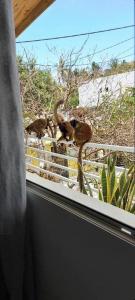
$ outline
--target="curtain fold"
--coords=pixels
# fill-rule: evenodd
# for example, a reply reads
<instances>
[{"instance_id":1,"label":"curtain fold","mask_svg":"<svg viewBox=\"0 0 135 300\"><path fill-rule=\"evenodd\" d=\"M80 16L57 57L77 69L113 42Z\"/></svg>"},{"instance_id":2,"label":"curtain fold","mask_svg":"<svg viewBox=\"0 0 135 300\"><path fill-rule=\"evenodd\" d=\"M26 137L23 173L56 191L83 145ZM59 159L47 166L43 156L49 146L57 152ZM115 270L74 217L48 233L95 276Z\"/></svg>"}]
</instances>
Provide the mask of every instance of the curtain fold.
<instances>
[{"instance_id":1,"label":"curtain fold","mask_svg":"<svg viewBox=\"0 0 135 300\"><path fill-rule=\"evenodd\" d=\"M25 223L26 199L24 155L23 134L21 107L19 92L18 76L16 66L15 39L15 35L12 8L12 0L0 0L0 299L21 300L22 298L24 264L24 245Z\"/></svg>"}]
</instances>

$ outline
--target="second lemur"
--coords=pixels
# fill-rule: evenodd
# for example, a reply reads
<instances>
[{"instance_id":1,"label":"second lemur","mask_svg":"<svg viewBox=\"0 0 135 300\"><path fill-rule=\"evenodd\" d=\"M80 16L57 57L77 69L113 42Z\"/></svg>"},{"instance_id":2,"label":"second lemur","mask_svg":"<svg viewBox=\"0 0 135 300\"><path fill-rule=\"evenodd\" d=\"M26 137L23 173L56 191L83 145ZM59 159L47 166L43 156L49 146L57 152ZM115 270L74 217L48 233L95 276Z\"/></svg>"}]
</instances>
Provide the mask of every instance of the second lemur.
<instances>
[{"instance_id":1,"label":"second lemur","mask_svg":"<svg viewBox=\"0 0 135 300\"><path fill-rule=\"evenodd\" d=\"M61 135L59 139L57 140L60 141L63 139L66 139L64 140L68 141L73 139L73 132L74 130L70 122L68 121L64 121L63 115L62 117L57 111L59 106L64 103L64 100L60 100L55 104L54 109L54 114L55 120L58 126L61 133Z\"/></svg>"},{"instance_id":2,"label":"second lemur","mask_svg":"<svg viewBox=\"0 0 135 300\"><path fill-rule=\"evenodd\" d=\"M64 121L60 119L58 114L57 111L58 107L65 102L63 101L65 100L59 100L55 105L54 110L54 114L57 125L58 125L62 135L61 136L58 140L59 141L63 139L64 139L68 140L66 141L73 140L77 147L78 146L79 147L78 160L78 178L80 190L81 192L86 193L86 192L83 179L82 164L82 152L84 144L90 141L92 137L92 131L91 127L87 123L81 122L75 119L74 119L70 121Z\"/></svg>"},{"instance_id":3,"label":"second lemur","mask_svg":"<svg viewBox=\"0 0 135 300\"><path fill-rule=\"evenodd\" d=\"M84 144L90 141L92 137L92 130L90 126L86 123L77 121L78 120L71 120L70 122L73 128L74 128L74 132L73 137L74 135L74 141L77 146L79 146L78 159L78 178L80 190L80 192L86 193L85 187L84 184L82 168L82 152Z\"/></svg>"},{"instance_id":4,"label":"second lemur","mask_svg":"<svg viewBox=\"0 0 135 300\"><path fill-rule=\"evenodd\" d=\"M35 132L37 137L40 139L45 135L44 130L47 129L48 125L48 119L46 118L44 119L37 119L25 128L26 132L29 134L31 134L31 132Z\"/></svg>"}]
</instances>

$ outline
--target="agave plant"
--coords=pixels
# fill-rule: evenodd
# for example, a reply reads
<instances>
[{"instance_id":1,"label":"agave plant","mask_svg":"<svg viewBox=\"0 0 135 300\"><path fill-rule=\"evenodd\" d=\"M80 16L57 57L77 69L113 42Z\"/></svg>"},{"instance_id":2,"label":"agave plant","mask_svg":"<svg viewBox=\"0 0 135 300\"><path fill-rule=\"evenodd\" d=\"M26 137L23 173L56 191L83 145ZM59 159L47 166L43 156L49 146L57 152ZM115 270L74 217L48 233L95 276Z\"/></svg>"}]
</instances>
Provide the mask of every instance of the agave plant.
<instances>
[{"instance_id":1,"label":"agave plant","mask_svg":"<svg viewBox=\"0 0 135 300\"><path fill-rule=\"evenodd\" d=\"M119 177L116 174L115 166L116 162L116 156L112 156L114 157L108 157L107 160L107 167L104 166L102 170L101 177L101 183L99 189L99 200L112 204L123 209L132 213L135 213L135 167L133 164L128 171L124 170Z\"/></svg>"}]
</instances>

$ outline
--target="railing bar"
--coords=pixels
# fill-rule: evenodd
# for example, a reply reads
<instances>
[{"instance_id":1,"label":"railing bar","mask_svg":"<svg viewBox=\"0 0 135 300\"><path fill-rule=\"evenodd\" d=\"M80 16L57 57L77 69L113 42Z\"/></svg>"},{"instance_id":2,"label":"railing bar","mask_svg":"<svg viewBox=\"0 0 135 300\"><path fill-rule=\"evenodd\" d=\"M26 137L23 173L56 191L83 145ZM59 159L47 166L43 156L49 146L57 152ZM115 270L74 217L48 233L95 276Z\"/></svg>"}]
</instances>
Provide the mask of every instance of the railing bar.
<instances>
[{"instance_id":1,"label":"railing bar","mask_svg":"<svg viewBox=\"0 0 135 300\"><path fill-rule=\"evenodd\" d=\"M60 165L49 161L43 160L45 159L37 158L29 155L25 155L31 159L36 159L34 160L45 162L43 163L49 164L51 165L59 168L62 169L73 172L77 173L78 171L79 170L69 168L65 166ZM90 173L84 172L85 175L90 178L96 179L100 179L100 176Z\"/></svg>"},{"instance_id":2,"label":"railing bar","mask_svg":"<svg viewBox=\"0 0 135 300\"><path fill-rule=\"evenodd\" d=\"M115 151L130 152L134 153L135 152L135 148L133 147L124 146L116 145L101 144L93 143L86 143L84 147L85 148L89 147L90 148L96 148L101 149L101 148L103 149ZM57 142L57 139L52 138L48 137L43 137L42 139L43 141L46 140ZM74 143L71 141L68 142L63 140L64 141L58 142L61 143L68 145L70 145Z\"/></svg>"},{"instance_id":3,"label":"railing bar","mask_svg":"<svg viewBox=\"0 0 135 300\"><path fill-rule=\"evenodd\" d=\"M34 166L30 164L25 164L30 167L34 170L38 170L43 172L44 173L52 175L56 177L61 178L62 177L62 180L73 183L76 185L78 185L78 182L72 180L64 177L52 172L45 170L36 166ZM98 189L91 187L91 190L95 191L93 192L98 192ZM87 187L87 185L85 184L86 189Z\"/></svg>"},{"instance_id":4,"label":"railing bar","mask_svg":"<svg viewBox=\"0 0 135 300\"><path fill-rule=\"evenodd\" d=\"M95 165L97 167L101 167L102 169L103 166L107 167L107 164L102 163L98 162L96 162L88 160L83 160L83 163L88 164ZM119 171L120 171L129 170L123 167L115 166L115 169Z\"/></svg>"},{"instance_id":5,"label":"railing bar","mask_svg":"<svg viewBox=\"0 0 135 300\"><path fill-rule=\"evenodd\" d=\"M64 159L77 161L77 158L75 157L65 155L52 152L45 150L43 150L29 146L26 146L26 148L30 148L32 150L40 153L45 154L45 153L50 155L51 156L57 157L60 158L64 158ZM99 167L103 167L103 166L107 167L107 165L99 162L95 162L90 160L83 160L82 162L86 164L95 166ZM115 170L122 171L126 169L124 167L120 167L116 166L115 168L117 169Z\"/></svg>"},{"instance_id":6,"label":"railing bar","mask_svg":"<svg viewBox=\"0 0 135 300\"><path fill-rule=\"evenodd\" d=\"M36 169L40 171L44 171L42 172L44 173L48 174L47 173L51 175L54 175L56 177L62 177L62 180L69 182L71 182L75 184L76 185L78 185L78 182L74 181L70 179L68 179L64 177L59 175L43 169L43 170L40 168L36 166L34 166L30 164L26 163L26 165L30 167L34 170L36 170ZM98 192L98 189L97 189L93 187L91 187L91 190L95 191L93 192ZM85 184L86 189L87 187L87 185Z\"/></svg>"},{"instance_id":7,"label":"railing bar","mask_svg":"<svg viewBox=\"0 0 135 300\"><path fill-rule=\"evenodd\" d=\"M60 158L69 159L73 159L77 160L78 159L70 156L68 156L61 154L52 152L45 150L43 150L29 146L26 146L26 148L28 148L34 151L36 151L40 153L45 154L45 153L51 155L49 156L54 156Z\"/></svg>"},{"instance_id":8,"label":"railing bar","mask_svg":"<svg viewBox=\"0 0 135 300\"><path fill-rule=\"evenodd\" d=\"M61 165L47 160L45 160L41 158L34 157L26 154L26 157L37 160L38 161L45 162L43 163L49 164L56 167L69 171L76 172L78 171L76 169L72 169L72 168Z\"/></svg>"},{"instance_id":9,"label":"railing bar","mask_svg":"<svg viewBox=\"0 0 135 300\"><path fill-rule=\"evenodd\" d=\"M93 148L102 149L100 148L107 150L117 151L124 152L129 152L134 153L135 150L134 147L122 146L116 145L100 144L92 143L88 143L83 147L85 148L90 147L88 148Z\"/></svg>"},{"instance_id":10,"label":"railing bar","mask_svg":"<svg viewBox=\"0 0 135 300\"><path fill-rule=\"evenodd\" d=\"M26 163L26 166L31 168L35 170L35 169L42 172L46 174L52 175L59 178L59 179L69 182L73 183L77 185L78 185L78 182L74 181L75 180L70 179L58 174L52 172L47 170L45 170L39 167L35 166L31 165L33 164Z\"/></svg>"}]
</instances>

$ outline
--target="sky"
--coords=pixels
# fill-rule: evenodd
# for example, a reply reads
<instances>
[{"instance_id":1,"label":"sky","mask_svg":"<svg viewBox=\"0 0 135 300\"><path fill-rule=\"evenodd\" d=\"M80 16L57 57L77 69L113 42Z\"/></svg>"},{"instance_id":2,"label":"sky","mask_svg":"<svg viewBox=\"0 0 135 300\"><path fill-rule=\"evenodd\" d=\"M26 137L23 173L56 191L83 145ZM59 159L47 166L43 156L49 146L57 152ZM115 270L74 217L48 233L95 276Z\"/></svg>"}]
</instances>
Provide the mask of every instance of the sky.
<instances>
[{"instance_id":1,"label":"sky","mask_svg":"<svg viewBox=\"0 0 135 300\"><path fill-rule=\"evenodd\" d=\"M17 41L29 40L50 37L75 34L94 31L102 30L115 27L119 27L134 24L134 0L82 0L56 0L47 10L24 31L17 39ZM80 56L83 57L89 54L93 53L122 41L134 37L134 31L133 27L128 29L119 30L112 32L104 33L87 36L65 39L26 44L17 44L17 54L24 54L24 48L29 57L35 57L38 64L49 64L53 65L57 63L60 54L64 53L64 55L72 51L77 52L82 46L85 43ZM112 58L123 58L127 61L133 60L134 56L134 39L132 39L122 44L97 54L92 55L92 61L101 62L105 63ZM83 58L78 61L78 64L84 65L88 63L88 59Z\"/></svg>"}]
</instances>

